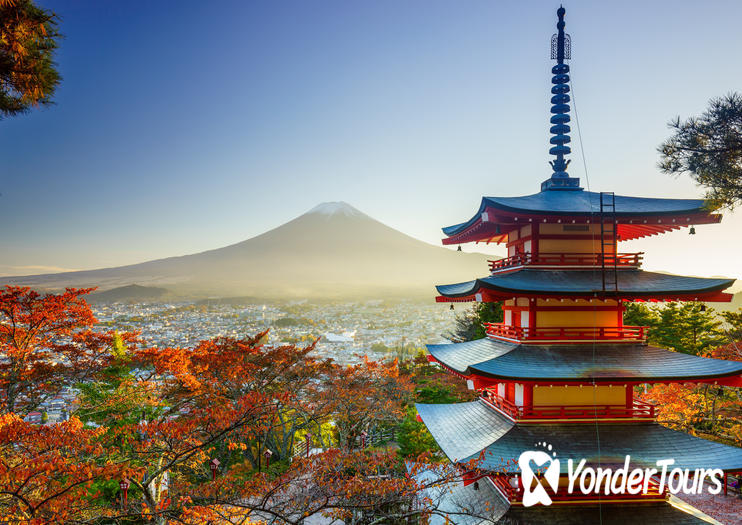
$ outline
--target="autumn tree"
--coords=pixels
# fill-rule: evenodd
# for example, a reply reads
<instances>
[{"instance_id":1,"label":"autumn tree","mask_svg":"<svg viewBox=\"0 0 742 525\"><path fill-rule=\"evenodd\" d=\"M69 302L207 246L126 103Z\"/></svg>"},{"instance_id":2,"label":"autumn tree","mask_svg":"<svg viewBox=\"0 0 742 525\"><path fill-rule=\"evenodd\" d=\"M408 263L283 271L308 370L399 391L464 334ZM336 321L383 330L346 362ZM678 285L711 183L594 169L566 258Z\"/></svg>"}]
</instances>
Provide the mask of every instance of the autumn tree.
<instances>
[{"instance_id":1,"label":"autumn tree","mask_svg":"<svg viewBox=\"0 0 742 525\"><path fill-rule=\"evenodd\" d=\"M34 410L51 397L57 396L64 387L89 379L107 366L112 358L110 351L114 336L114 332L99 332L92 330L96 320L83 297L93 289L68 289L62 294L40 294L28 288L7 286L0 290L0 394L0 413L17 413L24 415ZM127 344L135 340L135 334L120 334Z\"/></svg>"},{"instance_id":2,"label":"autumn tree","mask_svg":"<svg viewBox=\"0 0 742 525\"><path fill-rule=\"evenodd\" d=\"M742 95L738 93L731 93L723 97L712 99L706 111L697 117L693 117L683 121L678 117L669 124L674 134L658 148L661 155L660 168L667 173L674 174L688 173L695 181L707 189L707 197L713 206L724 206L732 208L742 200Z\"/></svg>"},{"instance_id":3,"label":"autumn tree","mask_svg":"<svg viewBox=\"0 0 742 525\"><path fill-rule=\"evenodd\" d=\"M293 443L309 432L324 450L336 443L330 425L335 428L345 449L342 462L354 462L358 447L353 445L360 431L376 424L393 422L400 418L411 384L398 374L396 363L367 361L348 367L314 357L313 346L263 345L264 333L245 339L219 338L202 342L194 348L141 348L126 356L131 366L129 372L114 371L107 379L83 387L77 414L105 428L101 438L109 458L140 470L142 475L132 479L129 512L139 512L161 523L190 513L195 506L210 514L221 497L241 501L246 518L258 512L288 517L316 511L314 495L301 511L294 491L306 484L311 462L303 465L304 457L292 458ZM213 494L209 462L217 458L220 486L229 485ZM332 484L315 487L324 496L345 486L338 478ZM266 469L265 451L271 451L271 469ZM294 480L289 484L272 479L276 475ZM261 496L272 491L277 495L265 501Z\"/></svg>"},{"instance_id":4,"label":"autumn tree","mask_svg":"<svg viewBox=\"0 0 742 525\"><path fill-rule=\"evenodd\" d=\"M99 441L101 430L83 426L77 417L50 425L32 425L22 418L31 411L37 409L51 397L57 396L63 388L91 379L107 367L113 358L110 348L116 336L112 333L98 333L91 330L95 320L89 307L82 297L91 290L69 289L60 294L39 294L27 288L6 287L0 291L0 434L0 515L19 522L40 523L73 521L87 515L95 505L96 496L91 490L97 480L119 478L129 472L126 464L107 460ZM117 338L122 346L134 340L134 334L123 334Z\"/></svg>"},{"instance_id":5,"label":"autumn tree","mask_svg":"<svg viewBox=\"0 0 742 525\"><path fill-rule=\"evenodd\" d=\"M93 319L79 289L43 296L26 289L9 289L3 293L3 353L10 356L4 377L5 392L21 378L36 377L44 387L34 387L28 379L0 416L0 516L9 521L35 523L138 523L146 520L156 523L250 523L268 519L275 523L300 524L308 517L320 514L353 523L402 523L442 512L425 492L429 487L459 480L462 472L450 468L437 479L418 479L392 449L361 448L357 439L361 431L398 421L409 402L413 384L394 362L363 361L350 367L315 357L312 346L264 345L265 333L243 339L221 338L201 342L193 348L145 348L129 334L97 333L89 329ZM53 371L73 383L78 394L72 416L66 421L34 426L21 418L26 409L54 391ZM319 433L320 451L292 458L292 442L305 432ZM117 485L124 479L129 483L126 502ZM321 438L333 426L340 439ZM273 446L270 469L263 454ZM213 480L210 462L219 459Z\"/></svg>"},{"instance_id":6,"label":"autumn tree","mask_svg":"<svg viewBox=\"0 0 742 525\"><path fill-rule=\"evenodd\" d=\"M0 514L5 522L35 524L62 523L83 521L91 516L104 516L110 509L101 505L96 492L93 488L98 481L106 479L118 479L136 474L126 464L108 461L98 439L103 430L84 427L79 419L74 418L51 425L34 425L22 420L16 413L0 414Z\"/></svg>"},{"instance_id":7,"label":"autumn tree","mask_svg":"<svg viewBox=\"0 0 742 525\"><path fill-rule=\"evenodd\" d=\"M30 0L0 0L0 116L11 116L28 111L31 107L51 104L51 99L60 80L60 76L55 67L53 56L61 37L57 28L57 16L53 13L37 6Z\"/></svg>"},{"instance_id":8,"label":"autumn tree","mask_svg":"<svg viewBox=\"0 0 742 525\"><path fill-rule=\"evenodd\" d=\"M395 425L404 415L404 408L411 398L413 386L408 377L399 374L398 361L371 361L365 358L361 363L344 367L338 366L329 381L328 393L334 398L335 404L334 424L337 431L339 446L352 449L360 439L361 433Z\"/></svg>"},{"instance_id":9,"label":"autumn tree","mask_svg":"<svg viewBox=\"0 0 742 525\"><path fill-rule=\"evenodd\" d=\"M261 518L268 522L295 525L302 525L311 517L320 516L349 525L405 525L409 523L426 523L435 515L441 521L458 516L479 517L481 523L494 523L490 509L486 503L475 509L447 501L451 488L462 481L462 471L477 469L480 459L472 460L461 466L461 471L444 463L431 463L428 457L421 457L419 462L401 462L394 451L332 449L308 458L297 458L279 476L262 473L247 484L234 477L234 472L227 473L212 484L201 485L189 500L190 505L183 509L179 521L187 523L244 523Z\"/></svg>"},{"instance_id":10,"label":"autumn tree","mask_svg":"<svg viewBox=\"0 0 742 525\"><path fill-rule=\"evenodd\" d=\"M738 446L742 446L742 401L737 388L708 384L693 385L689 384L659 384L651 387L641 398L655 404L657 408L659 422L666 426L689 433L706 437ZM710 352L707 357L722 357L715 352Z\"/></svg>"},{"instance_id":11,"label":"autumn tree","mask_svg":"<svg viewBox=\"0 0 742 525\"><path fill-rule=\"evenodd\" d=\"M742 330L742 310L735 312L723 312L719 315L711 308L699 302L672 303L648 306L644 303L628 303L624 313L624 323L628 325L649 326L648 340L650 344L680 352L719 359L742 360L742 345L739 341ZM650 387L641 397L655 404L658 412L658 421L672 428L726 442L742 445L742 399L737 388L706 384L658 384Z\"/></svg>"},{"instance_id":12,"label":"autumn tree","mask_svg":"<svg viewBox=\"0 0 742 525\"><path fill-rule=\"evenodd\" d=\"M650 326L649 343L676 351L724 360L742 360L742 345L739 341L741 310L737 312L723 312L720 319L712 308L704 307L702 303L689 302L684 304L670 303L666 305L649 307L640 303L627 305L624 320L627 324ZM726 442L742 445L742 401L737 388L708 384L661 384L650 387L642 397L657 406L659 422L672 428Z\"/></svg>"},{"instance_id":13,"label":"autumn tree","mask_svg":"<svg viewBox=\"0 0 742 525\"><path fill-rule=\"evenodd\" d=\"M236 462L245 463L249 470L258 470L266 450L271 450L273 463L290 459L298 432L309 430L316 434L332 415L336 400L327 391L326 379L335 366L329 361L318 359L311 355L314 345L299 347L291 345L268 346L261 343L265 334L261 333L254 337L242 340L223 338L202 342L195 349L145 349L137 354L136 359L142 368L153 370L155 384L144 389L156 393L163 403L158 416L147 421L141 431L148 435L147 455L161 457L157 462L162 464L150 477L166 472L175 473L191 452L190 446L181 455L168 433L179 433L187 422L190 434L203 452L209 449L209 458L217 458L225 468ZM163 439L168 443L164 448L156 444ZM204 459L200 468L205 469L207 465Z\"/></svg>"}]
</instances>

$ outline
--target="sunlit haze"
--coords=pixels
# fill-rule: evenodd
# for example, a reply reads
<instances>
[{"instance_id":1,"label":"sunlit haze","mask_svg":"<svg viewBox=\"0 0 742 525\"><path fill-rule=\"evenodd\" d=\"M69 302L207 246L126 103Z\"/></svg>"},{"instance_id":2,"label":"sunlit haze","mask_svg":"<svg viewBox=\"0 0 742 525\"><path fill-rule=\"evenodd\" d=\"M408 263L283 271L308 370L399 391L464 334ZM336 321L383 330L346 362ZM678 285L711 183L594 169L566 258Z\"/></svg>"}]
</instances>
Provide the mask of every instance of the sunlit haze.
<instances>
[{"instance_id":1,"label":"sunlit haze","mask_svg":"<svg viewBox=\"0 0 742 525\"><path fill-rule=\"evenodd\" d=\"M550 67L549 43L559 2L428 1L324 2L115 2L42 0L38 3L60 14L63 35L57 61L63 78L53 106L0 122L0 146L3 162L0 184L0 275L18 275L115 266L213 249L247 239L279 225L326 201L346 201L379 221L419 239L440 246L440 227L465 221L476 212L482 195L514 196L535 193L552 171L548 165ZM575 125L570 171L588 189L635 196L697 198L704 194L687 176L675 178L659 172L657 146L669 136L668 120L702 113L709 99L741 88L742 2L707 2L676 1L567 2L567 30L572 36L573 123L577 116L584 149L584 162ZM700 226L693 237L686 230L626 243L622 251L647 251L644 268L691 275L740 277L742 212L726 213L721 225ZM463 250L503 254L505 249L471 244Z\"/></svg>"}]
</instances>

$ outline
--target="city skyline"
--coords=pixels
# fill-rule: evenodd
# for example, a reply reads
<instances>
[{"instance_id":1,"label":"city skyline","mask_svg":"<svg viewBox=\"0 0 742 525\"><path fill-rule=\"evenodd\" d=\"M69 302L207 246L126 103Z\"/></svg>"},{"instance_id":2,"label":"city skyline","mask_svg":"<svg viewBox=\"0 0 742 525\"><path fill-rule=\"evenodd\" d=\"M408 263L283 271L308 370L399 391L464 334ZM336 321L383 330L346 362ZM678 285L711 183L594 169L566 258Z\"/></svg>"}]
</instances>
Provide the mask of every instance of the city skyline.
<instances>
[{"instance_id":1,"label":"city skyline","mask_svg":"<svg viewBox=\"0 0 742 525\"><path fill-rule=\"evenodd\" d=\"M0 259L0 276L117 266L218 248L253 237L286 222L324 201L345 201L378 220L413 237L440 246L440 228L472 215L480 202L441 190L453 180L480 195L533 194L548 175L549 55L545 33L554 30L552 2L521 6L476 2L463 6L444 3L303 4L231 3L216 11L200 4L115 5L47 1L41 4L60 14L63 34L58 60L63 79L53 107L0 122L0 136L7 165L0 183L2 221L13 226L0 235L6 249ZM686 2L630 3L617 10L609 6L570 1L573 92L585 150L587 178L575 129L570 171L588 189L649 196L694 198L703 194L688 177L673 178L658 172L656 147L669 135L668 120L701 113L709 100L742 85L742 72L729 66L742 39L733 26L742 5L717 1L718 12ZM742 248L729 243L742 225L742 214L727 212L721 226L697 228L694 238L683 232L625 243L623 251L649 251L644 268L696 275L739 276L736 263ZM464 250L503 254L503 250L464 245ZM721 245L724 256L709 261L706 255Z\"/></svg>"}]
</instances>

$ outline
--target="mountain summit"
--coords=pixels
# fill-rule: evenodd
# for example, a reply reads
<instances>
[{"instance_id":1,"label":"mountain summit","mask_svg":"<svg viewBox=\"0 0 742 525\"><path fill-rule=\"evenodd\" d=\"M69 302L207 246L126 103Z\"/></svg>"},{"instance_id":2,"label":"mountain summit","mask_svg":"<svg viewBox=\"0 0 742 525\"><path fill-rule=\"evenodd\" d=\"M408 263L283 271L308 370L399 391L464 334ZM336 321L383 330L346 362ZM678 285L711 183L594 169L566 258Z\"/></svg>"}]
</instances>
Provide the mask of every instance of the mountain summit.
<instances>
[{"instance_id":1,"label":"mountain summit","mask_svg":"<svg viewBox=\"0 0 742 525\"><path fill-rule=\"evenodd\" d=\"M340 201L335 202L325 202L319 204L307 212L307 214L317 214L329 217L336 215L351 216L366 216L364 214L346 202Z\"/></svg>"},{"instance_id":2,"label":"mountain summit","mask_svg":"<svg viewBox=\"0 0 742 525\"><path fill-rule=\"evenodd\" d=\"M97 286L102 290L134 284L165 287L176 292L195 295L247 295L271 298L296 297L392 297L434 295L434 284L465 279L469 276L486 272L486 256L479 254L468 254L430 245L406 235L370 217L345 202L327 202L318 205L302 215L272 230L236 244L187 256L174 257L114 268L33 276L0 278L0 284L13 284L30 286L40 289L58 289L67 286Z\"/></svg>"}]
</instances>

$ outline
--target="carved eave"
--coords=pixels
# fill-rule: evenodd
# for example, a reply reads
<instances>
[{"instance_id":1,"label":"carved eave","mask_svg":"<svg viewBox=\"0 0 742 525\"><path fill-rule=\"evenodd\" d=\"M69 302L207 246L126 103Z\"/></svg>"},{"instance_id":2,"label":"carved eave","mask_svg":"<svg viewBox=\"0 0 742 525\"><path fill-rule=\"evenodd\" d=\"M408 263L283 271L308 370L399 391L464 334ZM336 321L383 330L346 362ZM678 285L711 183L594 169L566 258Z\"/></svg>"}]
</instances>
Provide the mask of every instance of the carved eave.
<instances>
[{"instance_id":1,"label":"carved eave","mask_svg":"<svg viewBox=\"0 0 742 525\"><path fill-rule=\"evenodd\" d=\"M562 270L526 269L500 273L462 283L435 286L440 295L436 298L436 302L464 302L468 301L491 302L511 299L515 297L536 298L576 298L589 299L605 295L602 289L601 272L586 270ZM627 269L617 271L617 284L616 291L611 293L611 297L634 301L692 301L731 302L732 294L722 292L734 284L735 279L700 278L648 272L636 269Z\"/></svg>"},{"instance_id":2,"label":"carved eave","mask_svg":"<svg viewBox=\"0 0 742 525\"><path fill-rule=\"evenodd\" d=\"M600 194L588 192L543 192L532 196L509 198L485 197L476 215L469 221L442 229L447 237L442 240L444 246L472 242L499 243L506 242L508 233L525 225L537 223L578 224L594 224L600 222L600 208L595 204ZM669 232L693 225L720 223L722 216L705 209L703 200L655 199L616 196L616 208L617 234L621 240L630 240ZM551 195L558 195L561 200L575 194L580 197L569 201L550 204L554 199ZM522 208L507 206L503 202L518 203ZM548 194L546 198L537 199L543 193ZM652 211L653 206L658 209Z\"/></svg>"},{"instance_id":3,"label":"carved eave","mask_svg":"<svg viewBox=\"0 0 742 525\"><path fill-rule=\"evenodd\" d=\"M461 343L428 345L429 358L462 379L471 380L475 389L489 388L499 383L574 385L607 384L669 383L685 382L717 384L729 386L742 386L742 362L706 358L639 344L553 345L526 345L486 339Z\"/></svg>"}]
</instances>

